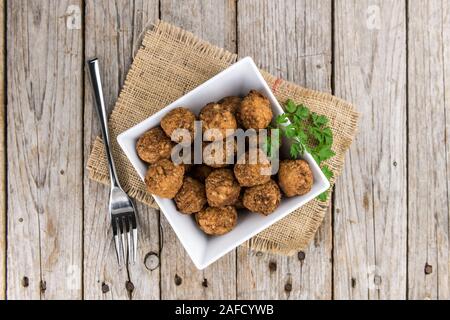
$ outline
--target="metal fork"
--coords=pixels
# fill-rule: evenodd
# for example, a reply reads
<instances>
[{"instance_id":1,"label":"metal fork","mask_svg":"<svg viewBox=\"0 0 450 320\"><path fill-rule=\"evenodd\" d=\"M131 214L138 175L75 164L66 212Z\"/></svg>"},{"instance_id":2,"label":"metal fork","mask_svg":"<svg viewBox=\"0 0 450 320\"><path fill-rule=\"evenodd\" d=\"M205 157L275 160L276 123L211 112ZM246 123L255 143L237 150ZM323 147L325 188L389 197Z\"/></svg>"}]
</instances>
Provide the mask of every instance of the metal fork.
<instances>
[{"instance_id":1,"label":"metal fork","mask_svg":"<svg viewBox=\"0 0 450 320\"><path fill-rule=\"evenodd\" d=\"M132 201L123 190L118 179L112 155L110 149L110 140L104 99L99 69L99 63L97 58L88 61L89 70L94 93L96 110L101 124L101 129L105 147L106 154L108 162L111 185L109 205L109 210L113 232L116 252L119 266L128 261L135 263L137 254L137 226L135 208Z\"/></svg>"}]
</instances>

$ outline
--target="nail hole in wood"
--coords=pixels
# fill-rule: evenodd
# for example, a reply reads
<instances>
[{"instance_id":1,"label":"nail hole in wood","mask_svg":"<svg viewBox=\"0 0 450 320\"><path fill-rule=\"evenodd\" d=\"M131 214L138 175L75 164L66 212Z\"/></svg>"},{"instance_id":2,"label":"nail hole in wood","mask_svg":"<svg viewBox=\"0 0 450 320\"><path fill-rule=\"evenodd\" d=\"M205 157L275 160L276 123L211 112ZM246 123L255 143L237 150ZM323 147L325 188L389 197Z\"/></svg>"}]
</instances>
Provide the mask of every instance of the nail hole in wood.
<instances>
[{"instance_id":1,"label":"nail hole in wood","mask_svg":"<svg viewBox=\"0 0 450 320\"><path fill-rule=\"evenodd\" d=\"M103 282L101 286L102 293L104 293L104 294L108 292L109 292L110 288L109 287L106 283Z\"/></svg>"},{"instance_id":2,"label":"nail hole in wood","mask_svg":"<svg viewBox=\"0 0 450 320\"><path fill-rule=\"evenodd\" d=\"M130 281L127 281L126 284L126 290L130 293L132 293L133 292L135 287L134 288L134 284Z\"/></svg>"},{"instance_id":3,"label":"nail hole in wood","mask_svg":"<svg viewBox=\"0 0 450 320\"><path fill-rule=\"evenodd\" d=\"M298 259L302 262L305 260L306 256L305 252L301 251L299 251L298 254Z\"/></svg>"},{"instance_id":4,"label":"nail hole in wood","mask_svg":"<svg viewBox=\"0 0 450 320\"><path fill-rule=\"evenodd\" d=\"M182 278L177 274L175 274L174 281L176 286L180 286L182 283Z\"/></svg>"},{"instance_id":5,"label":"nail hole in wood","mask_svg":"<svg viewBox=\"0 0 450 320\"><path fill-rule=\"evenodd\" d=\"M26 276L25 275L22 279L21 283L23 287L28 287L29 285L29 278Z\"/></svg>"},{"instance_id":6,"label":"nail hole in wood","mask_svg":"<svg viewBox=\"0 0 450 320\"><path fill-rule=\"evenodd\" d=\"M284 288L287 293L288 291L288 293L292 291L292 284L290 283L286 283Z\"/></svg>"},{"instance_id":7,"label":"nail hole in wood","mask_svg":"<svg viewBox=\"0 0 450 320\"><path fill-rule=\"evenodd\" d=\"M40 283L40 288L41 292L45 292L46 290L46 281L41 280Z\"/></svg>"},{"instance_id":8,"label":"nail hole in wood","mask_svg":"<svg viewBox=\"0 0 450 320\"><path fill-rule=\"evenodd\" d=\"M377 275L375 275L374 278L374 283L376 286L380 286L382 282L382 280L381 276Z\"/></svg>"},{"instance_id":9,"label":"nail hole in wood","mask_svg":"<svg viewBox=\"0 0 450 320\"><path fill-rule=\"evenodd\" d=\"M355 278L351 278L351 284L352 288L355 288L356 286L356 279Z\"/></svg>"},{"instance_id":10,"label":"nail hole in wood","mask_svg":"<svg viewBox=\"0 0 450 320\"><path fill-rule=\"evenodd\" d=\"M65 171L61 169L60 172L61 175L64 175L65 173Z\"/></svg>"},{"instance_id":11,"label":"nail hole in wood","mask_svg":"<svg viewBox=\"0 0 450 320\"><path fill-rule=\"evenodd\" d=\"M432 273L433 271L433 270L432 266L427 263L425 265L424 271L426 275L428 275Z\"/></svg>"},{"instance_id":12,"label":"nail hole in wood","mask_svg":"<svg viewBox=\"0 0 450 320\"><path fill-rule=\"evenodd\" d=\"M158 255L154 252L150 252L145 256L144 260L144 264L147 269L151 271L152 271L158 268L160 263L160 261Z\"/></svg>"},{"instance_id":13,"label":"nail hole in wood","mask_svg":"<svg viewBox=\"0 0 450 320\"><path fill-rule=\"evenodd\" d=\"M275 272L277 269L277 263L274 261L270 261L269 264L269 268L270 272Z\"/></svg>"},{"instance_id":14,"label":"nail hole in wood","mask_svg":"<svg viewBox=\"0 0 450 320\"><path fill-rule=\"evenodd\" d=\"M257 251L259 252L256 252L256 256L259 257L263 256L263 253L261 251Z\"/></svg>"},{"instance_id":15,"label":"nail hole in wood","mask_svg":"<svg viewBox=\"0 0 450 320\"><path fill-rule=\"evenodd\" d=\"M23 222L23 218L19 218L18 220L20 223Z\"/></svg>"},{"instance_id":16,"label":"nail hole in wood","mask_svg":"<svg viewBox=\"0 0 450 320\"><path fill-rule=\"evenodd\" d=\"M395 167L398 165L396 161L394 161L393 164L394 168Z\"/></svg>"},{"instance_id":17,"label":"nail hole in wood","mask_svg":"<svg viewBox=\"0 0 450 320\"><path fill-rule=\"evenodd\" d=\"M208 281L205 277L202 283L202 286L205 288L209 287L208 286Z\"/></svg>"}]
</instances>

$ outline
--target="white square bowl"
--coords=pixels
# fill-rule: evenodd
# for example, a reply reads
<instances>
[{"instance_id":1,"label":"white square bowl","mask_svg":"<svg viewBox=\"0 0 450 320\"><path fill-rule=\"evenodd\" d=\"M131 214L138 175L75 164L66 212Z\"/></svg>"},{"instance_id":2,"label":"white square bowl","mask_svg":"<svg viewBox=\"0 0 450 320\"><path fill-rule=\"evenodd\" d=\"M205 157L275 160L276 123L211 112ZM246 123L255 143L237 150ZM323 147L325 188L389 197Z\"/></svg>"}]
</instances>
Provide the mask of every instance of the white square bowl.
<instances>
[{"instance_id":1,"label":"white square bowl","mask_svg":"<svg viewBox=\"0 0 450 320\"><path fill-rule=\"evenodd\" d=\"M283 198L280 205L275 212L268 216L245 212L240 212L237 225L232 231L222 236L209 236L202 232L191 215L186 215L179 213L173 200L154 196L156 202L172 227L197 268L203 269L241 244L286 216L327 190L331 186L317 164L309 154L305 154L302 158L308 162L314 175L314 183L312 189L307 195L290 198ZM213 101L217 101L226 96L244 96L252 89L258 90L269 98L274 115L278 115L284 112L282 108L276 99L251 58L247 57L236 63L142 122L119 135L117 139L119 144L133 165L140 177L144 180L148 165L138 157L135 147L137 139L148 130L159 125L163 116L173 109L181 106L189 108L197 115L206 104ZM285 149L290 146L284 146L280 153L287 154Z\"/></svg>"}]
</instances>

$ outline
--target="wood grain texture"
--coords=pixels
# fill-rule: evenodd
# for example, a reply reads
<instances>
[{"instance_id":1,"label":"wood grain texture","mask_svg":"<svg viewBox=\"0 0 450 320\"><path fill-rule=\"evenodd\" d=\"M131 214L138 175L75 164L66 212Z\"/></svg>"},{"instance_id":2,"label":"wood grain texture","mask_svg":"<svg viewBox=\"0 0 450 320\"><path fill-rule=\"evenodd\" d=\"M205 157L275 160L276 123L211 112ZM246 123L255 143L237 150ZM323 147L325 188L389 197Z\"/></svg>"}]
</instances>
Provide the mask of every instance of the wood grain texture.
<instances>
[{"instance_id":1,"label":"wood grain texture","mask_svg":"<svg viewBox=\"0 0 450 320\"><path fill-rule=\"evenodd\" d=\"M238 50L240 56L252 56L259 66L279 77L291 81L309 88L327 92L331 92L331 82L330 78L332 42L331 34L331 2L310 0L302 1L252 1L238 1ZM286 257L269 254L252 252L242 246L238 250L237 296L241 299L330 299L332 295L332 274L331 253L332 243L331 214L330 210L314 241L306 251L292 257Z\"/></svg>"},{"instance_id":2,"label":"wood grain texture","mask_svg":"<svg viewBox=\"0 0 450 320\"><path fill-rule=\"evenodd\" d=\"M82 136L82 77L80 72L82 64L82 30L69 28L67 10L70 4L80 7L82 1L9 1L7 11L7 62L10 66L7 77L8 106L7 110L8 128L8 229L7 294L9 299L78 299L82 297Z\"/></svg>"},{"instance_id":3,"label":"wood grain texture","mask_svg":"<svg viewBox=\"0 0 450 320\"><path fill-rule=\"evenodd\" d=\"M200 271L194 266L186 251L174 233L170 225L163 215L161 215L162 237L161 260L161 299L235 299L236 281L236 272L235 251L233 251L205 269Z\"/></svg>"},{"instance_id":4,"label":"wood grain texture","mask_svg":"<svg viewBox=\"0 0 450 320\"><path fill-rule=\"evenodd\" d=\"M139 225L138 262L128 270L125 268L119 269L114 250L108 212L109 188L96 183L89 180L85 171L84 186L85 190L84 235L84 298L89 299L159 299L159 267L152 270L147 269L144 263L145 256L152 252L159 253L159 212L141 205L137 205ZM85 6L85 52L86 58L99 57L107 112L111 111L115 103L132 60L134 50L140 41L140 36L147 24L155 22L158 17L158 0L146 1L98 1L88 0ZM100 132L98 119L93 107L92 92L88 76L86 73L85 86L84 137L85 143L84 156L86 162L90 152L91 144Z\"/></svg>"},{"instance_id":5,"label":"wood grain texture","mask_svg":"<svg viewBox=\"0 0 450 320\"><path fill-rule=\"evenodd\" d=\"M450 149L449 135L450 117L450 5L448 1L434 0L425 2L421 1L409 1L408 51L409 55L409 85L408 89L409 105L409 140L408 147L409 168L408 173L409 189L408 208L409 212L408 239L408 298L413 299L450 299L449 213Z\"/></svg>"},{"instance_id":6,"label":"wood grain texture","mask_svg":"<svg viewBox=\"0 0 450 320\"><path fill-rule=\"evenodd\" d=\"M407 187L406 172L407 163L406 144L406 37L405 1L380 1L354 0L350 1L335 1L335 91L336 95L354 103L362 114L359 132L348 156L343 176L338 180L335 196L334 237L334 298L339 299L404 299L406 294L407 209L406 198Z\"/></svg>"},{"instance_id":7,"label":"wood grain texture","mask_svg":"<svg viewBox=\"0 0 450 320\"><path fill-rule=\"evenodd\" d=\"M183 1L169 0L160 0L161 19L193 33L197 36L229 51L235 52L236 48L236 0L187 0Z\"/></svg>"},{"instance_id":8,"label":"wood grain texture","mask_svg":"<svg viewBox=\"0 0 450 320\"><path fill-rule=\"evenodd\" d=\"M332 13L332 1L296 0L196 0L74 1L0 0L0 299L184 299L329 299L450 299L449 235L450 161L450 3L445 0L335 0ZM362 114L359 133L347 159L346 168L336 187L334 216L329 212L314 241L307 250L292 258L256 252L241 246L202 272L196 269L168 223L159 213L142 205L137 205L140 226L138 263L127 270L117 268L107 211L108 188L89 180L84 168L94 137L100 133L87 72L83 74L85 58L99 57L107 107L112 110L146 25L159 17L188 30L202 38L243 56L252 56L259 66L280 77L307 87L328 92L334 87L335 94L355 104ZM334 60L331 65L333 40Z\"/></svg>"},{"instance_id":9,"label":"wood grain texture","mask_svg":"<svg viewBox=\"0 0 450 320\"><path fill-rule=\"evenodd\" d=\"M230 253L203 271L198 271L193 264L166 219L161 218L161 223L163 234L161 256L161 299L234 299L236 295L236 268L235 251ZM179 26L216 45L233 52L235 51L235 2L226 0L190 1L161 0L161 19Z\"/></svg>"},{"instance_id":10,"label":"wood grain texture","mask_svg":"<svg viewBox=\"0 0 450 320\"><path fill-rule=\"evenodd\" d=\"M5 34L5 0L1 0L0 3L0 133L0 210L0 300L4 300L6 297L6 169L6 148L4 131L5 133L6 113L6 97L5 90L6 86L5 79Z\"/></svg>"}]
</instances>

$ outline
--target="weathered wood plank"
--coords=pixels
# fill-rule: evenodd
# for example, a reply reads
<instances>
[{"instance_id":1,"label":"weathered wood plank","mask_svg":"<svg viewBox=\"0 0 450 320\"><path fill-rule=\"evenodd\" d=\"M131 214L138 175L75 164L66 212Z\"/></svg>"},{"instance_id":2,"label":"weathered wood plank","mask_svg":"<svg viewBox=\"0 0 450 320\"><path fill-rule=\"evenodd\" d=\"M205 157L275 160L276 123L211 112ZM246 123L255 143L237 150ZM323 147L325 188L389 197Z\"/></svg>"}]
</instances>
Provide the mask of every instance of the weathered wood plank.
<instances>
[{"instance_id":1,"label":"weathered wood plank","mask_svg":"<svg viewBox=\"0 0 450 320\"><path fill-rule=\"evenodd\" d=\"M334 84L336 95L354 103L362 114L359 133L347 159L343 176L338 180L335 196L334 237L334 298L339 299L404 299L406 294L407 209L406 196L407 187L406 174L407 161L406 152L406 35L405 1L382 1L354 0L350 1L335 1L335 80Z\"/></svg>"},{"instance_id":2,"label":"weathered wood plank","mask_svg":"<svg viewBox=\"0 0 450 320\"><path fill-rule=\"evenodd\" d=\"M126 268L119 270L112 242L109 217L107 212L109 188L89 180L85 174L84 184L85 188L84 251L84 282L85 298L90 299L155 299L159 298L159 267L148 269L143 262L147 254L153 252L159 255L159 212L141 205L137 205L139 224L139 242L138 261L134 266L130 266L128 276ZM99 1L87 0L85 10L85 26L86 30L85 47L85 54L87 58L98 57L101 64L101 72L106 103L108 111L112 110L122 86L132 60L134 48L138 47L141 33L149 22L155 22L158 17L158 0L146 1ZM86 73L85 88L85 95L84 132L85 146L84 153L86 162L89 155L92 141L100 133L97 116L94 111L91 87Z\"/></svg>"},{"instance_id":3,"label":"weathered wood plank","mask_svg":"<svg viewBox=\"0 0 450 320\"><path fill-rule=\"evenodd\" d=\"M163 234L162 241L161 274L161 298L166 299L234 299L236 290L236 271L235 250L205 270L199 272L193 264L167 221L162 216L161 223ZM176 25L194 33L198 36L230 51L234 52L236 48L235 17L235 2L227 0L189 1L161 0L161 19Z\"/></svg>"},{"instance_id":4,"label":"weathered wood plank","mask_svg":"<svg viewBox=\"0 0 450 320\"><path fill-rule=\"evenodd\" d=\"M409 2L409 34L408 38L409 66L408 70L409 80L408 92L409 100L409 136L408 150L409 168L408 172L409 190L408 210L409 214L408 225L409 242L408 251L408 299L450 299L449 212L450 148L449 130L450 126L450 5L448 1L435 0L423 2L414 0Z\"/></svg>"},{"instance_id":5,"label":"weathered wood plank","mask_svg":"<svg viewBox=\"0 0 450 320\"><path fill-rule=\"evenodd\" d=\"M0 3L0 76L0 133L0 278L0 300L4 300L6 297L6 222L6 167L5 159L6 151L4 131L5 127L6 112L5 99L5 33L5 0L1 0Z\"/></svg>"},{"instance_id":6,"label":"weathered wood plank","mask_svg":"<svg viewBox=\"0 0 450 320\"><path fill-rule=\"evenodd\" d=\"M7 299L78 299L82 297L81 277L82 263L82 138L80 134L82 130L82 29L71 22L80 19L80 1L9 1L7 5L7 61L8 65L7 86L8 106L7 110L8 128L8 218Z\"/></svg>"},{"instance_id":7,"label":"weathered wood plank","mask_svg":"<svg viewBox=\"0 0 450 320\"><path fill-rule=\"evenodd\" d=\"M331 36L331 3L327 1L308 0L304 1L252 1L238 1L238 50L240 56L252 56L259 66L282 78L313 89L330 92L331 88L330 76L332 43ZM330 210L314 241L307 250L294 257L284 257L271 254L255 253L243 247L238 249L237 289L238 299L330 299L332 295L332 276L331 253L332 243L331 214Z\"/></svg>"}]
</instances>

